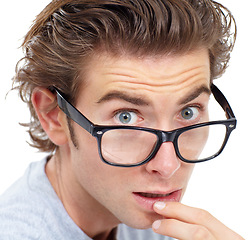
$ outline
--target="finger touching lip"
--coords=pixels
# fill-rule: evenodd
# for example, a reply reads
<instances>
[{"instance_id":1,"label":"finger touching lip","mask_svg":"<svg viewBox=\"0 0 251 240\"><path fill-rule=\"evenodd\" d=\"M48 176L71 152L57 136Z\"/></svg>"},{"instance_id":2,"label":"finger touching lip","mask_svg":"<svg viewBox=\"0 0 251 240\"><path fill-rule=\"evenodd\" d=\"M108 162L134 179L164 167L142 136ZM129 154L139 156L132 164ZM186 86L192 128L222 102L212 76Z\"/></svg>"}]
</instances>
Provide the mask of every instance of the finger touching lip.
<instances>
[{"instance_id":1,"label":"finger touching lip","mask_svg":"<svg viewBox=\"0 0 251 240\"><path fill-rule=\"evenodd\" d=\"M179 202L181 199L182 194L182 190L180 189L181 190L176 190L171 192L165 193L147 192L133 192L134 199L135 199L137 203L140 207L150 211L153 211L153 206L155 202Z\"/></svg>"}]
</instances>

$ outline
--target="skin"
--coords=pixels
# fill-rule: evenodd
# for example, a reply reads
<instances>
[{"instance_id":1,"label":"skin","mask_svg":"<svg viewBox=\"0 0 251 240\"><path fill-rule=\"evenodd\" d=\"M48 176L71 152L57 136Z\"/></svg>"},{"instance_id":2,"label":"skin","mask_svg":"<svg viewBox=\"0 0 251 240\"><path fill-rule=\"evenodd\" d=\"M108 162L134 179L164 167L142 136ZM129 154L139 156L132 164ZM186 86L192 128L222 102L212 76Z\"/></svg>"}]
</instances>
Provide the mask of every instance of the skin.
<instances>
[{"instance_id":1,"label":"skin","mask_svg":"<svg viewBox=\"0 0 251 240\"><path fill-rule=\"evenodd\" d=\"M180 239L201 239L196 237L201 233L210 236L204 239L222 239L222 233L229 235L229 239L238 239L236 234L212 217L207 215L203 210L194 209L178 203L167 202L162 209L158 209L156 204L151 210L143 208L134 198L134 192L157 193L167 193L177 190L181 191L181 199L185 192L188 182L195 165L180 161L176 155L173 145L169 142L163 143L155 157L149 162L142 166L131 168L121 168L109 166L100 160L96 139L74 122L72 126L75 136L77 147L72 143L65 114L58 108L49 111L45 111L55 100L55 96L47 90L42 88L36 88L33 93L32 100L41 123L49 138L59 147L57 152L49 161L46 166L46 174L68 213L78 226L89 236L94 239L106 239L113 228L122 222L132 227L144 229L152 227L158 233ZM75 107L89 119L96 124L109 125L121 125L118 116L118 110L125 109L134 113L132 125L154 128L164 130L170 130L203 121L207 121L208 117L206 109L209 97L209 93L203 92L190 101L186 96L190 96L198 87L203 86L209 88L210 80L209 58L206 49L200 49L185 55L139 58L129 56L113 57L107 53L92 58L83 77L86 81L80 92ZM181 110L191 105L199 112L194 119L188 122L181 118ZM132 102L116 97L104 97L115 90L138 98L139 102ZM200 223L200 212L205 217ZM180 230L184 225L184 231Z\"/></svg>"}]
</instances>

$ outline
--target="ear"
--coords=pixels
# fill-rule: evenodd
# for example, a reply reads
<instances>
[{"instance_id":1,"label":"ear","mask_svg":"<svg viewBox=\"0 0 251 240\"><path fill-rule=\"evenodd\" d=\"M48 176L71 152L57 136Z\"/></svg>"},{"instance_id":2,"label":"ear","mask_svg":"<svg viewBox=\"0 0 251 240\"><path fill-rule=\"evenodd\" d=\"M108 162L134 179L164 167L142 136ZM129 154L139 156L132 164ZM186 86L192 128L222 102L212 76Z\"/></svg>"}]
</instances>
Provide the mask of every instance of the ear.
<instances>
[{"instance_id":1,"label":"ear","mask_svg":"<svg viewBox=\"0 0 251 240\"><path fill-rule=\"evenodd\" d=\"M58 146L66 144L68 142L67 133L67 128L68 130L67 124L64 113L56 106L55 107L56 97L52 92L45 88L38 87L33 90L32 97L32 102L42 127L50 139L54 144Z\"/></svg>"}]
</instances>

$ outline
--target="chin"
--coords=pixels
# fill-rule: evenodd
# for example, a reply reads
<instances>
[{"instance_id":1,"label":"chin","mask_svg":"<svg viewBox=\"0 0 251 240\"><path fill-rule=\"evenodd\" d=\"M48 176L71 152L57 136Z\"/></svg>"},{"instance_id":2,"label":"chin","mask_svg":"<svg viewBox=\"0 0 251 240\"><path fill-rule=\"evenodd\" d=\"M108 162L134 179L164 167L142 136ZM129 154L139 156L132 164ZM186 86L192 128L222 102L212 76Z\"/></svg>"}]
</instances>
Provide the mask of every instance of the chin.
<instances>
[{"instance_id":1,"label":"chin","mask_svg":"<svg viewBox=\"0 0 251 240\"><path fill-rule=\"evenodd\" d=\"M132 228L139 229L143 229L141 230L152 228L152 225L154 221L158 220L163 218L163 217L155 213L147 214L148 213L144 214L139 214L135 217L132 216L130 219L128 218L121 221L124 224Z\"/></svg>"}]
</instances>

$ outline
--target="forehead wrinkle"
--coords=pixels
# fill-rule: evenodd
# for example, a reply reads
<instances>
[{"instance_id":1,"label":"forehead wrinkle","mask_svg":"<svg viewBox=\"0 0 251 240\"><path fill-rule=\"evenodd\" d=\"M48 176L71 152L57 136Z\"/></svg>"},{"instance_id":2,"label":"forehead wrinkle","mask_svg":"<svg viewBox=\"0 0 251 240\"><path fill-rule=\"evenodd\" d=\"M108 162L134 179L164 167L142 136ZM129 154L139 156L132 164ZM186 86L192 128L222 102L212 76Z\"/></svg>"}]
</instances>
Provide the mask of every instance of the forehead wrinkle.
<instances>
[{"instance_id":1,"label":"forehead wrinkle","mask_svg":"<svg viewBox=\"0 0 251 240\"><path fill-rule=\"evenodd\" d=\"M140 71L139 69L134 71L130 70L130 74L125 69L124 73L122 69L118 68L118 71L114 70L106 73L107 77L110 78L111 82L117 82L121 81L135 84L144 85L152 87L159 87L168 86L185 83L187 81L200 76L202 74L204 78L205 77L205 73L209 76L206 71L203 70L205 69L207 70L206 66L200 66L192 68L183 71L172 74L167 74L169 73L163 74L164 73L161 74L157 72L152 72L152 73ZM117 79L113 79L117 77L119 78Z\"/></svg>"},{"instance_id":2,"label":"forehead wrinkle","mask_svg":"<svg viewBox=\"0 0 251 240\"><path fill-rule=\"evenodd\" d=\"M203 82L205 87L205 88L209 89L209 78L208 78L203 74L199 74L201 75L196 75L190 78L176 83L170 84L155 85L144 82L140 82L131 80L115 80L115 79L109 82L108 85L111 85L113 89L114 87L114 83L117 88L123 89L121 91L125 89L127 89L127 91L132 91L133 94L137 93L138 90L143 91L155 93L168 94L173 94L174 92L178 92L184 89L188 88L192 85L198 85Z\"/></svg>"}]
</instances>

